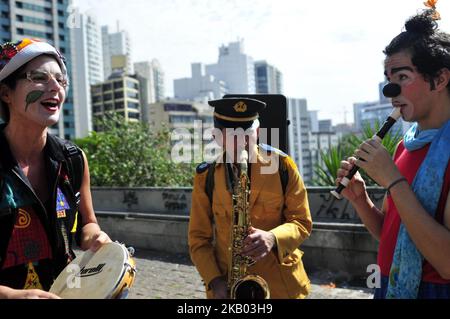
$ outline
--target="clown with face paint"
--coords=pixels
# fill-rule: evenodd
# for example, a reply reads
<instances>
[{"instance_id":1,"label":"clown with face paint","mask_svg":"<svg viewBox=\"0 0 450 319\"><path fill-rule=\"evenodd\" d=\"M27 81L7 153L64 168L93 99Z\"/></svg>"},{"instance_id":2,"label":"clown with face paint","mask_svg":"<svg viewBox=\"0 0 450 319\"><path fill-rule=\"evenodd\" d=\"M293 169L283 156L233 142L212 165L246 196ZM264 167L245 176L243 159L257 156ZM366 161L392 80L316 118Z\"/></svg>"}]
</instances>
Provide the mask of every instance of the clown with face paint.
<instances>
[{"instance_id":1,"label":"clown with face paint","mask_svg":"<svg viewBox=\"0 0 450 319\"><path fill-rule=\"evenodd\" d=\"M75 257L71 247L73 238L77 239L78 243L83 250L90 249L96 251L103 244L111 241L107 234L101 231L94 214L91 197L88 164L84 153L74 145L49 134L47 129L58 122L69 85L68 76L63 57L53 46L41 41L30 39L24 39L16 43L5 43L0 48L0 118L5 122L0 125L0 298L59 298L48 291L53 281L67 264ZM80 154L80 162L85 169L80 169L80 181L79 189L75 189L74 179L63 151L62 146L69 145Z\"/></svg>"},{"instance_id":2,"label":"clown with face paint","mask_svg":"<svg viewBox=\"0 0 450 319\"><path fill-rule=\"evenodd\" d=\"M378 261L381 271L381 286L375 290L375 298L400 298L405 299L428 298L450 298L450 167L449 163L450 153L450 34L439 31L436 20L440 17L435 8L436 1L425 2L430 8L409 19L405 25L405 31L396 36L385 49L385 76L389 82L383 91L384 95L392 99L392 106L400 109L403 120L414 123L397 147L393 160L379 141L371 139L363 142L355 152L355 156L341 162L336 183L339 184L352 168L356 165L365 170L369 176L388 191L381 209L374 206L367 193L364 181L357 172L342 193L352 204L369 231L379 242Z\"/></svg>"}]
</instances>

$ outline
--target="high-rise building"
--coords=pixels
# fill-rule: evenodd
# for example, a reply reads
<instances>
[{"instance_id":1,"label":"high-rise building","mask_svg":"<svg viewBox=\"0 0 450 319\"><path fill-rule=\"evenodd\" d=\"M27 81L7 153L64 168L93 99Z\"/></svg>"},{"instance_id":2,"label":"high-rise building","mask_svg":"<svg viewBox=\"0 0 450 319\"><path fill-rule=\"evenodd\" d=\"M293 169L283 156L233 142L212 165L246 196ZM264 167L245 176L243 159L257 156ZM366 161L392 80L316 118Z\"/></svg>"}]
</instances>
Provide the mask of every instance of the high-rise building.
<instances>
[{"instance_id":1,"label":"high-rise building","mask_svg":"<svg viewBox=\"0 0 450 319\"><path fill-rule=\"evenodd\" d=\"M384 103L380 103L378 100L374 102L356 103L354 105L354 114L355 128L359 131L363 131L366 126L370 126L374 131L378 127L380 127L390 114L393 109L391 102ZM411 127L412 123L403 121L400 117L394 125L390 130L391 133L403 135Z\"/></svg>"},{"instance_id":2,"label":"high-rise building","mask_svg":"<svg viewBox=\"0 0 450 319\"><path fill-rule=\"evenodd\" d=\"M192 74L190 78L174 79L174 94L176 99L192 101L200 101L206 104L208 100L221 99L227 92L228 94L225 82L217 79L214 76L205 74L205 66L201 63L192 63L191 66Z\"/></svg>"},{"instance_id":3,"label":"high-rise building","mask_svg":"<svg viewBox=\"0 0 450 319\"><path fill-rule=\"evenodd\" d=\"M325 120L319 120L319 132L332 132L333 130L332 121L331 119L327 119Z\"/></svg>"},{"instance_id":4,"label":"high-rise building","mask_svg":"<svg viewBox=\"0 0 450 319\"><path fill-rule=\"evenodd\" d=\"M147 61L134 63L134 69L135 73L148 80L149 90L149 95L148 97L149 103L153 103L164 100L165 98L164 72L158 60L154 58L151 62Z\"/></svg>"},{"instance_id":5,"label":"high-rise building","mask_svg":"<svg viewBox=\"0 0 450 319\"><path fill-rule=\"evenodd\" d=\"M195 121L200 121L204 129L211 128L213 127L213 109L207 104L188 101L172 100L166 100L166 101L154 103L150 106L151 118L149 125L156 130L160 130L163 126L163 125L170 129L175 129L179 128L192 129L194 128Z\"/></svg>"},{"instance_id":6,"label":"high-rise building","mask_svg":"<svg viewBox=\"0 0 450 319\"><path fill-rule=\"evenodd\" d=\"M306 183L311 181L313 174L313 167L312 167L309 142L309 135L311 130L309 114L307 108L307 99L302 99L288 98L288 115L290 124L288 128L289 136L289 153L296 163L303 178Z\"/></svg>"},{"instance_id":7,"label":"high-rise building","mask_svg":"<svg viewBox=\"0 0 450 319\"><path fill-rule=\"evenodd\" d=\"M101 30L102 32L103 59L104 63L104 79L108 78L113 72L112 64L112 60L114 56L126 56L127 61L126 70L126 74L133 74L133 68L131 56L131 42L128 33L117 26L118 31L110 33L108 26L102 26Z\"/></svg>"},{"instance_id":8,"label":"high-rise building","mask_svg":"<svg viewBox=\"0 0 450 319\"><path fill-rule=\"evenodd\" d=\"M162 67L160 63L157 59L152 59L151 64L153 75L155 91L155 101L157 102L165 100L165 74Z\"/></svg>"},{"instance_id":9,"label":"high-rise building","mask_svg":"<svg viewBox=\"0 0 450 319\"><path fill-rule=\"evenodd\" d=\"M228 88L229 94L252 94L256 93L255 84L255 67L253 58L244 53L244 48L243 41L240 41L231 43L227 46L223 45L219 48L219 56L218 63L212 64L206 66L206 75L213 75L218 80L224 81Z\"/></svg>"},{"instance_id":10,"label":"high-rise building","mask_svg":"<svg viewBox=\"0 0 450 319\"><path fill-rule=\"evenodd\" d=\"M101 30L95 16L91 14L81 13L79 15L78 27L71 29L73 65L73 82L72 86L74 95L74 100L75 130L77 138L85 137L93 130L92 111L92 102L90 86L98 83L103 82L103 58L102 49Z\"/></svg>"},{"instance_id":11,"label":"high-rise building","mask_svg":"<svg viewBox=\"0 0 450 319\"><path fill-rule=\"evenodd\" d=\"M68 9L71 4L71 0L45 0L7 1L5 0L0 2L0 23L1 21L0 35L2 42L11 41L15 42L25 38L34 38L43 40L55 46L66 58L66 64L71 83L73 83L70 32L68 24L70 13ZM50 129L50 132L66 139L73 139L75 136L75 122L73 102L73 90L69 89L61 116L59 122Z\"/></svg>"},{"instance_id":12,"label":"high-rise building","mask_svg":"<svg viewBox=\"0 0 450 319\"><path fill-rule=\"evenodd\" d=\"M256 61L255 64L255 77L256 93L263 94L282 94L283 89L282 87L283 77L281 72L275 67L269 64L265 61Z\"/></svg>"},{"instance_id":13,"label":"high-rise building","mask_svg":"<svg viewBox=\"0 0 450 319\"><path fill-rule=\"evenodd\" d=\"M124 117L124 121L138 122L140 119L140 100L139 81L135 78L127 75L122 72L116 72L110 76L107 80L102 83L96 84L91 86L91 90L94 118L101 117L108 113L116 113ZM94 124L94 130L98 130L101 129Z\"/></svg>"}]
</instances>

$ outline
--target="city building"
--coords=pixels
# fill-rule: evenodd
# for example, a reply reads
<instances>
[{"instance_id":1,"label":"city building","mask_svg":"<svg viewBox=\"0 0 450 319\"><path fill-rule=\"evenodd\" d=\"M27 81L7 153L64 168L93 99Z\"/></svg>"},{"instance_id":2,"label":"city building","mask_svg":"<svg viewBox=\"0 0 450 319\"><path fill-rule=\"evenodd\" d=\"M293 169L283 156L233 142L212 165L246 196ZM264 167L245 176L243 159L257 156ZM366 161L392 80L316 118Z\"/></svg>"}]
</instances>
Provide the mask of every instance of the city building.
<instances>
[{"instance_id":1,"label":"city building","mask_svg":"<svg viewBox=\"0 0 450 319\"><path fill-rule=\"evenodd\" d=\"M384 103L380 103L378 100L374 102L356 103L354 105L354 115L355 127L358 131L362 132L367 126L370 126L372 130L376 131L376 129L380 127L391 113L393 109L391 102ZM397 134L404 135L409 128L411 127L412 123L403 121L400 117L394 125L390 130L391 134Z\"/></svg>"},{"instance_id":2,"label":"city building","mask_svg":"<svg viewBox=\"0 0 450 319\"><path fill-rule=\"evenodd\" d=\"M217 79L212 75L206 75L205 66L201 63L192 63L191 68L192 74L190 78L174 79L174 91L175 99L181 100L194 101L205 103L210 100L219 99L223 97L227 92L227 90L225 82Z\"/></svg>"},{"instance_id":3,"label":"city building","mask_svg":"<svg viewBox=\"0 0 450 319\"><path fill-rule=\"evenodd\" d=\"M78 20L79 26L75 28L71 28L71 32L73 65L73 82L72 86L74 98L75 134L76 138L81 138L86 136L93 130L92 111L92 102L90 86L102 82L104 73L102 48L101 31L100 27L96 20L96 17L91 14L83 13L79 13Z\"/></svg>"},{"instance_id":4,"label":"city building","mask_svg":"<svg viewBox=\"0 0 450 319\"><path fill-rule=\"evenodd\" d=\"M99 131L102 129L95 124L95 119L103 116L108 113L116 113L124 117L124 121L137 122L140 120L140 94L139 81L135 78L128 75L122 72L116 72L110 76L107 80L102 83L96 84L91 86L91 91L93 108L94 124L94 130Z\"/></svg>"},{"instance_id":5,"label":"city building","mask_svg":"<svg viewBox=\"0 0 450 319\"><path fill-rule=\"evenodd\" d=\"M302 99L288 98L288 116L290 125L288 126L289 142L289 154L294 160L298 167L303 180L307 183L311 181L313 176L313 168L311 160L309 141L309 137L311 130L311 124L308 110L307 109L307 99Z\"/></svg>"},{"instance_id":6,"label":"city building","mask_svg":"<svg viewBox=\"0 0 450 319\"><path fill-rule=\"evenodd\" d=\"M206 74L214 76L214 78L225 83L230 94L252 94L256 93L255 84L255 67L253 58L244 53L244 47L242 39L241 41L229 43L229 46L222 45L219 49L219 58L217 63L215 64L206 65Z\"/></svg>"},{"instance_id":7,"label":"city building","mask_svg":"<svg viewBox=\"0 0 450 319\"><path fill-rule=\"evenodd\" d=\"M112 64L112 60L114 56L126 56L127 61L126 68L126 74L133 74L133 66L131 56L132 48L130 39L127 31L121 30L118 24L116 32L110 32L109 27L107 26L102 26L101 30L102 34L103 59L104 65L104 78L106 79L112 74L113 70Z\"/></svg>"},{"instance_id":8,"label":"city building","mask_svg":"<svg viewBox=\"0 0 450 319\"><path fill-rule=\"evenodd\" d=\"M160 130L164 126L170 129L184 128L189 129L193 129L194 127L195 121L201 121L205 129L213 127L213 108L207 104L189 101L171 100L167 100L159 102L150 105L150 120L149 125L156 130Z\"/></svg>"},{"instance_id":9,"label":"city building","mask_svg":"<svg viewBox=\"0 0 450 319\"><path fill-rule=\"evenodd\" d=\"M263 94L283 94L283 77L281 72L275 67L269 64L265 61L256 61L255 64L255 79L256 93Z\"/></svg>"}]
</instances>

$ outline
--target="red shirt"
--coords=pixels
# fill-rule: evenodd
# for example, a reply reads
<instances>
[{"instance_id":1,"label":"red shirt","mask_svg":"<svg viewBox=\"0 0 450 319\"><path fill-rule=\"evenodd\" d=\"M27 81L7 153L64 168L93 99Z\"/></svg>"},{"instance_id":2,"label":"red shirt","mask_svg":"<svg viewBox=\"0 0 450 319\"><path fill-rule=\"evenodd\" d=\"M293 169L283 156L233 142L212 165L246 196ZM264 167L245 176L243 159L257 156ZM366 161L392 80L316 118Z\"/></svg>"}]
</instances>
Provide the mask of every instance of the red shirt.
<instances>
[{"instance_id":1,"label":"red shirt","mask_svg":"<svg viewBox=\"0 0 450 319\"><path fill-rule=\"evenodd\" d=\"M377 261L383 276L389 276L394 253L401 220L391 196L387 195L387 210L386 210L379 244L378 257ZM429 149L430 144L420 149L410 152L404 147L403 140L399 145L397 150L394 156L394 160L401 174L407 179L409 184L411 185L419 168L423 161ZM450 165L448 165L446 171L441 194L435 218L440 224L443 224L443 218L446 202L450 187ZM422 275L422 281L432 283L445 284L450 283L450 280L444 280L438 273L431 264L424 260Z\"/></svg>"}]
</instances>

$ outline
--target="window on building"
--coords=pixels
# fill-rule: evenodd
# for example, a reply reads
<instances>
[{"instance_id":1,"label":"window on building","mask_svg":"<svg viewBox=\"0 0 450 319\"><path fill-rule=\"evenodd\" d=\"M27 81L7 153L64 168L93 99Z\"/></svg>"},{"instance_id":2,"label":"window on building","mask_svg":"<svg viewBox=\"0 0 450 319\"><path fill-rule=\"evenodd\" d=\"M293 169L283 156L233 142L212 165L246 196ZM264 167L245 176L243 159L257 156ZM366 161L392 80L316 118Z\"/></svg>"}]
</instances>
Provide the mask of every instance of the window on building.
<instances>
[{"instance_id":1,"label":"window on building","mask_svg":"<svg viewBox=\"0 0 450 319\"><path fill-rule=\"evenodd\" d=\"M139 119L140 115L139 117L139 113L135 112L128 112L128 118L133 119Z\"/></svg>"},{"instance_id":2,"label":"window on building","mask_svg":"<svg viewBox=\"0 0 450 319\"><path fill-rule=\"evenodd\" d=\"M116 110L119 109L124 109L124 103L123 101L117 102L116 100L115 104L115 108Z\"/></svg>"},{"instance_id":3,"label":"window on building","mask_svg":"<svg viewBox=\"0 0 450 319\"><path fill-rule=\"evenodd\" d=\"M139 86L138 88L138 83L130 81L127 81L127 87L130 88L138 90Z\"/></svg>"},{"instance_id":4,"label":"window on building","mask_svg":"<svg viewBox=\"0 0 450 319\"><path fill-rule=\"evenodd\" d=\"M123 82L121 81L115 81L114 84L114 89L124 88L123 87Z\"/></svg>"},{"instance_id":5,"label":"window on building","mask_svg":"<svg viewBox=\"0 0 450 319\"><path fill-rule=\"evenodd\" d=\"M138 110L139 108L139 104L134 102L128 102L127 105L128 108L134 109Z\"/></svg>"},{"instance_id":6,"label":"window on building","mask_svg":"<svg viewBox=\"0 0 450 319\"><path fill-rule=\"evenodd\" d=\"M139 97L137 92L127 91L127 97L135 99L138 99Z\"/></svg>"}]
</instances>

